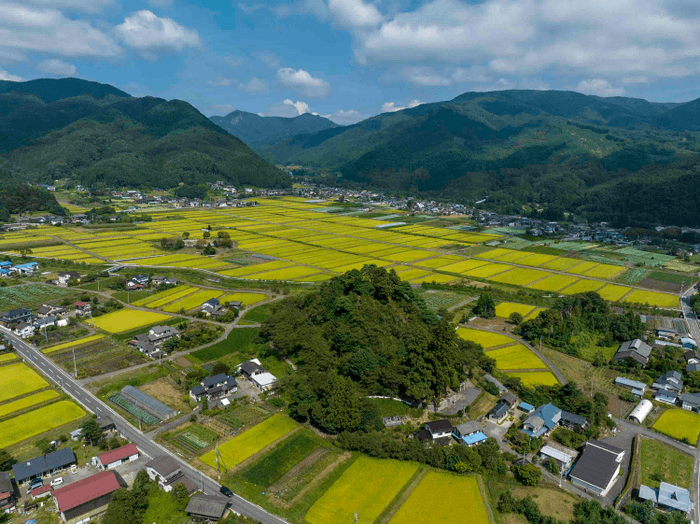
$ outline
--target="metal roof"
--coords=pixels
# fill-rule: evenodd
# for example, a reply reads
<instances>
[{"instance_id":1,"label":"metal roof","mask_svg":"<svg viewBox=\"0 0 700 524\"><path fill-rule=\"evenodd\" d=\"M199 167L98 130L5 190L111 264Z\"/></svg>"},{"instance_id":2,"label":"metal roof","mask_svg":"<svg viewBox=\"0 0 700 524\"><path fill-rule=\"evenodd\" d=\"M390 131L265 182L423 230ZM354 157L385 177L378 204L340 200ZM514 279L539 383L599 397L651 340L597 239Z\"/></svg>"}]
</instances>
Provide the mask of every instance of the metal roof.
<instances>
[{"instance_id":1,"label":"metal roof","mask_svg":"<svg viewBox=\"0 0 700 524\"><path fill-rule=\"evenodd\" d=\"M575 451L573 454L563 452L551 446L547 445L540 450L541 454L551 457L565 464L568 464L576 458L577 454Z\"/></svg>"},{"instance_id":2,"label":"metal roof","mask_svg":"<svg viewBox=\"0 0 700 524\"><path fill-rule=\"evenodd\" d=\"M615 384L632 388L640 390L646 390L646 384L641 382L628 379L624 377L617 377L615 380Z\"/></svg>"},{"instance_id":3,"label":"metal roof","mask_svg":"<svg viewBox=\"0 0 700 524\"><path fill-rule=\"evenodd\" d=\"M619 465L616 461L616 454L595 446L586 445L582 454L570 474L571 477L575 478L604 490L613 478L617 471Z\"/></svg>"},{"instance_id":4,"label":"metal roof","mask_svg":"<svg viewBox=\"0 0 700 524\"><path fill-rule=\"evenodd\" d=\"M657 494L655 490L645 485L641 485L638 493L638 497L643 500L649 500L655 503L657 502Z\"/></svg>"},{"instance_id":5,"label":"metal roof","mask_svg":"<svg viewBox=\"0 0 700 524\"><path fill-rule=\"evenodd\" d=\"M223 497L201 494L195 494L190 500L185 510L188 514L206 517L216 520L220 519L225 512L228 505L228 500L221 498Z\"/></svg>"},{"instance_id":6,"label":"metal roof","mask_svg":"<svg viewBox=\"0 0 700 524\"><path fill-rule=\"evenodd\" d=\"M13 465L12 468L16 481L20 483L34 476L50 471L64 468L76 462L76 458L71 448L65 448L60 450Z\"/></svg>"},{"instance_id":7,"label":"metal roof","mask_svg":"<svg viewBox=\"0 0 700 524\"><path fill-rule=\"evenodd\" d=\"M54 491L53 495L58 505L59 511L64 512L87 503L102 496L113 492L120 488L119 483L113 471L105 471L86 478Z\"/></svg>"},{"instance_id":8,"label":"metal roof","mask_svg":"<svg viewBox=\"0 0 700 524\"><path fill-rule=\"evenodd\" d=\"M128 458L139 453L138 449L135 444L131 443L99 455L98 458L101 464L106 467L107 465L120 460Z\"/></svg>"},{"instance_id":9,"label":"metal roof","mask_svg":"<svg viewBox=\"0 0 700 524\"><path fill-rule=\"evenodd\" d=\"M661 505L682 511L688 513L691 509L690 495L688 490L674 485L663 482L661 482L658 494L658 503Z\"/></svg>"},{"instance_id":10,"label":"metal roof","mask_svg":"<svg viewBox=\"0 0 700 524\"><path fill-rule=\"evenodd\" d=\"M461 438L465 443L469 445L478 443L487 440L486 436L483 432L479 431L479 432L471 434L466 437Z\"/></svg>"}]
</instances>

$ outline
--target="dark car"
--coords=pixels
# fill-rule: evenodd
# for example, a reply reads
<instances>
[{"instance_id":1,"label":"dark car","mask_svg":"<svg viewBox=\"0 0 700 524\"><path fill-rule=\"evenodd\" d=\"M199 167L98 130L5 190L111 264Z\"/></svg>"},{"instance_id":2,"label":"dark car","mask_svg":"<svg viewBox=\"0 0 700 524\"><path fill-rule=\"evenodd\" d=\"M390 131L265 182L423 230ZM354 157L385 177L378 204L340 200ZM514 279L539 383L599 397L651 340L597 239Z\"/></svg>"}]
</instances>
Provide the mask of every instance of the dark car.
<instances>
[{"instance_id":1,"label":"dark car","mask_svg":"<svg viewBox=\"0 0 700 524\"><path fill-rule=\"evenodd\" d=\"M231 489L227 487L222 485L220 488L220 492L226 496L228 497L232 497L233 495L233 493Z\"/></svg>"}]
</instances>

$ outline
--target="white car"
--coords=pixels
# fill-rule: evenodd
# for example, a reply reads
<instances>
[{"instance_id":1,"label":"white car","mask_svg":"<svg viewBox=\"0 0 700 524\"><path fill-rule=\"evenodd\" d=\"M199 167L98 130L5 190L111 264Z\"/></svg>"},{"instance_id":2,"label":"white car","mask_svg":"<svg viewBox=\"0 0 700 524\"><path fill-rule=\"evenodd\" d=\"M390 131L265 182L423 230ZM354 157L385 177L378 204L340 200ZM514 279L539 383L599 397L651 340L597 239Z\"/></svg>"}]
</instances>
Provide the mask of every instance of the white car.
<instances>
[{"instance_id":1,"label":"white car","mask_svg":"<svg viewBox=\"0 0 700 524\"><path fill-rule=\"evenodd\" d=\"M64 481L62 477L59 477L54 479L50 482L50 484L53 488L54 487L61 485Z\"/></svg>"}]
</instances>

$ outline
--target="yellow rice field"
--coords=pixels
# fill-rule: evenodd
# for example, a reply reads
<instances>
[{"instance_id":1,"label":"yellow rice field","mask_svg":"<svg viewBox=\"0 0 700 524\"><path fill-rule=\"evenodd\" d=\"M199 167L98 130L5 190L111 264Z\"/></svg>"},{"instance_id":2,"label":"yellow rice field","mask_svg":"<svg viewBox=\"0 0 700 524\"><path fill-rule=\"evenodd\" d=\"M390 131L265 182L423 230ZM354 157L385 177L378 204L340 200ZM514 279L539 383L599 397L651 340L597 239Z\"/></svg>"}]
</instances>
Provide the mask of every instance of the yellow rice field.
<instances>
[{"instance_id":1,"label":"yellow rice field","mask_svg":"<svg viewBox=\"0 0 700 524\"><path fill-rule=\"evenodd\" d=\"M0 402L24 395L31 392L48 387L48 382L45 380L32 369L23 363L16 363L0 367Z\"/></svg>"},{"instance_id":2,"label":"yellow rice field","mask_svg":"<svg viewBox=\"0 0 700 524\"><path fill-rule=\"evenodd\" d=\"M508 375L512 377L520 378L523 385L530 387L541 385L545 385L549 386L559 384L556 378L551 372L509 372Z\"/></svg>"},{"instance_id":3,"label":"yellow rice field","mask_svg":"<svg viewBox=\"0 0 700 524\"><path fill-rule=\"evenodd\" d=\"M546 365L531 351L526 347L520 344L515 345L493 350L487 351L487 356L496 360L496 365L499 370L512 370L535 369L547 369Z\"/></svg>"},{"instance_id":4,"label":"yellow rice field","mask_svg":"<svg viewBox=\"0 0 700 524\"><path fill-rule=\"evenodd\" d=\"M267 296L261 293L234 293L232 294L228 294L222 297L219 297L220 302L223 304L230 301L241 301L244 307L249 307L258 303L268 298Z\"/></svg>"},{"instance_id":5,"label":"yellow rice field","mask_svg":"<svg viewBox=\"0 0 700 524\"><path fill-rule=\"evenodd\" d=\"M551 274L551 275L541 280L531 283L526 287L546 291L558 291L572 284L578 280L577 277L567 275L555 274Z\"/></svg>"},{"instance_id":6,"label":"yellow rice field","mask_svg":"<svg viewBox=\"0 0 700 524\"><path fill-rule=\"evenodd\" d=\"M106 336L102 334L97 334L91 336L85 337L53 346L46 348L42 350L43 353L48 354L55 352L73 347L82 345L99 340Z\"/></svg>"},{"instance_id":7,"label":"yellow rice field","mask_svg":"<svg viewBox=\"0 0 700 524\"><path fill-rule=\"evenodd\" d=\"M98 328L111 333L118 333L149 325L169 319L170 317L161 313L133 310L125 308L102 316L87 320L86 322Z\"/></svg>"},{"instance_id":8,"label":"yellow rice field","mask_svg":"<svg viewBox=\"0 0 700 524\"><path fill-rule=\"evenodd\" d=\"M656 306L662 308L666 308L679 309L679 300L677 296L656 292L639 290L635 289L628 295L624 298L624 302L647 304L651 306Z\"/></svg>"},{"instance_id":9,"label":"yellow rice field","mask_svg":"<svg viewBox=\"0 0 700 524\"><path fill-rule=\"evenodd\" d=\"M624 286L609 284L596 291L603 299L614 302L619 300L632 289Z\"/></svg>"},{"instance_id":10,"label":"yellow rice field","mask_svg":"<svg viewBox=\"0 0 700 524\"><path fill-rule=\"evenodd\" d=\"M559 291L564 294L574 294L587 292L592 291L596 291L603 287L606 284L603 282L583 279Z\"/></svg>"},{"instance_id":11,"label":"yellow rice field","mask_svg":"<svg viewBox=\"0 0 700 524\"><path fill-rule=\"evenodd\" d=\"M0 449L35 436L62 425L81 419L86 414L79 406L69 401L60 401L0 422Z\"/></svg>"},{"instance_id":12,"label":"yellow rice field","mask_svg":"<svg viewBox=\"0 0 700 524\"><path fill-rule=\"evenodd\" d=\"M511 338L500 334L466 328L461 327L457 329L457 334L463 339L481 344L485 348L489 348L516 342Z\"/></svg>"},{"instance_id":13,"label":"yellow rice field","mask_svg":"<svg viewBox=\"0 0 700 524\"><path fill-rule=\"evenodd\" d=\"M509 318L511 314L515 312L520 313L524 317L530 313L535 309L535 306L524 304L509 302L500 302L496 307L496 316L503 318Z\"/></svg>"},{"instance_id":14,"label":"yellow rice field","mask_svg":"<svg viewBox=\"0 0 700 524\"><path fill-rule=\"evenodd\" d=\"M35 405L40 404L59 397L60 396L58 392L53 390L45 390L22 398L17 400L0 405L0 418L2 418L13 413Z\"/></svg>"},{"instance_id":15,"label":"yellow rice field","mask_svg":"<svg viewBox=\"0 0 700 524\"><path fill-rule=\"evenodd\" d=\"M488 278L489 280L502 283L524 286L538 280L548 276L546 272L533 269L519 268L515 268L505 273Z\"/></svg>"},{"instance_id":16,"label":"yellow rice field","mask_svg":"<svg viewBox=\"0 0 700 524\"><path fill-rule=\"evenodd\" d=\"M199 307L208 300L222 296L224 291L214 290L201 290L192 294L188 294L182 298L176 299L162 309L163 311L176 313L182 309L186 311Z\"/></svg>"}]
</instances>

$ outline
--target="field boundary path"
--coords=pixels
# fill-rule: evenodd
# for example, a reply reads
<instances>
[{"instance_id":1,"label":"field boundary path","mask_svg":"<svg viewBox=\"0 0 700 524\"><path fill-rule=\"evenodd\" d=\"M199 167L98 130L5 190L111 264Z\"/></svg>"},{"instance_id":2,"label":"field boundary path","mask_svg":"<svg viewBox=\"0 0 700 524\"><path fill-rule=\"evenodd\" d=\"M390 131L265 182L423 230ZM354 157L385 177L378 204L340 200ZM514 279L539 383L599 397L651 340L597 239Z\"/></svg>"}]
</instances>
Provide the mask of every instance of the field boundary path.
<instances>
[{"instance_id":1,"label":"field boundary path","mask_svg":"<svg viewBox=\"0 0 700 524\"><path fill-rule=\"evenodd\" d=\"M45 356L35 347L27 343L4 328L1 329L12 342L17 353L65 391L70 396L89 411L98 415L108 415L113 421L121 434L136 445L141 452L153 458L164 455L169 455L177 462L190 480L201 487L204 492L211 495L219 495L220 485L212 478L191 466L188 462L157 443L133 426L118 413L92 394L71 378L69 374L62 370ZM237 513L253 519L265 524L290 524L283 519L270 513L261 507L235 494L228 501L232 510Z\"/></svg>"},{"instance_id":2,"label":"field boundary path","mask_svg":"<svg viewBox=\"0 0 700 524\"><path fill-rule=\"evenodd\" d=\"M546 357L526 341L506 331L501 331L493 329L480 327L468 324L460 324L461 327L483 331L506 336L525 346L544 362L562 385L566 385L568 381L565 378L559 369Z\"/></svg>"}]
</instances>

